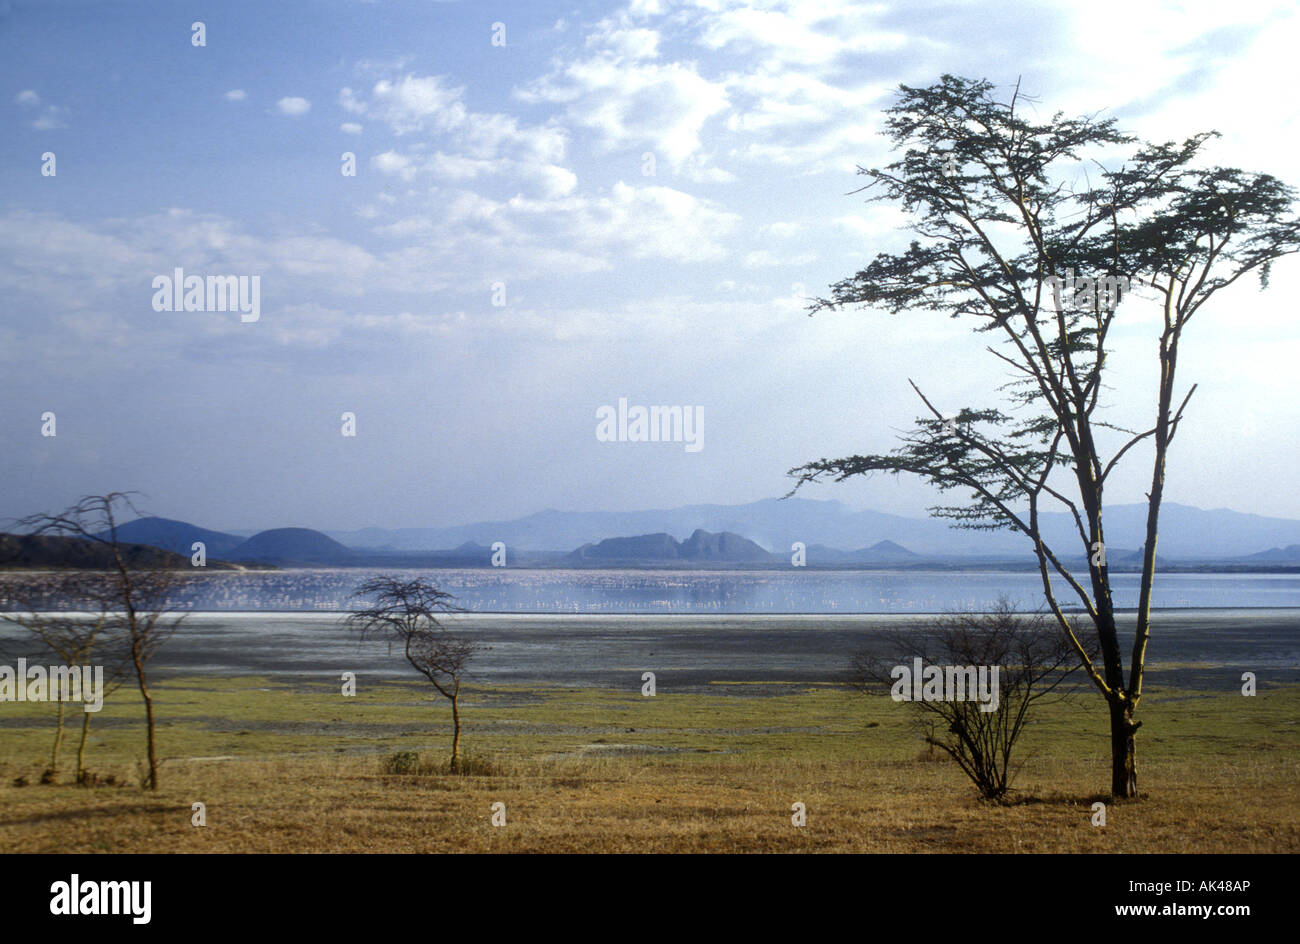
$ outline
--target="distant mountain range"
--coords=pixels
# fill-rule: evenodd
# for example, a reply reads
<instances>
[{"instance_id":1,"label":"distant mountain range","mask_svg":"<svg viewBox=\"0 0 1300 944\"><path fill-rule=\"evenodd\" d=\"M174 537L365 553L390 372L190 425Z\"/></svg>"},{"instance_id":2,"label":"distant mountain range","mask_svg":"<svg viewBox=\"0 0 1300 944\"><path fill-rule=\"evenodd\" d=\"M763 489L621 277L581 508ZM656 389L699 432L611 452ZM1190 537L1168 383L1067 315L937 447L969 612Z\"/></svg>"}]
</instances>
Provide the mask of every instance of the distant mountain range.
<instances>
[{"instance_id":1,"label":"distant mountain range","mask_svg":"<svg viewBox=\"0 0 1300 944\"><path fill-rule=\"evenodd\" d=\"M1300 564L1300 544L1293 544L1283 548L1274 547L1272 549L1247 556L1246 560L1263 563L1284 564Z\"/></svg>"},{"instance_id":2,"label":"distant mountain range","mask_svg":"<svg viewBox=\"0 0 1300 944\"><path fill-rule=\"evenodd\" d=\"M753 542L737 534L725 532L715 534L697 528L686 542L679 542L666 532L630 537L609 538L593 544L589 543L572 552L568 557L575 563L599 562L606 564L687 561L695 562L712 561L768 563L773 556Z\"/></svg>"},{"instance_id":3,"label":"distant mountain range","mask_svg":"<svg viewBox=\"0 0 1300 944\"><path fill-rule=\"evenodd\" d=\"M881 564L906 563L922 560L919 555L890 540L882 540L871 546L854 551L845 551L819 544L807 547L805 553L807 563L813 565L838 564Z\"/></svg>"},{"instance_id":4,"label":"distant mountain range","mask_svg":"<svg viewBox=\"0 0 1300 944\"><path fill-rule=\"evenodd\" d=\"M359 556L357 552L348 548L321 532L303 528L285 528L264 531L256 534L229 551L227 555L231 560L268 563L338 564Z\"/></svg>"},{"instance_id":5,"label":"distant mountain range","mask_svg":"<svg viewBox=\"0 0 1300 944\"><path fill-rule=\"evenodd\" d=\"M245 538L235 535L206 529L181 521L157 517L143 517L116 527L118 541L147 544L188 557L192 554L192 545L195 541L204 543L208 557L225 558L237 547L244 543Z\"/></svg>"},{"instance_id":6,"label":"distant mountain range","mask_svg":"<svg viewBox=\"0 0 1300 944\"><path fill-rule=\"evenodd\" d=\"M838 501L793 498L765 500L741 505L692 505L673 509L633 512L565 512L548 510L517 519L476 523L446 528L367 529L326 533L348 547L392 551L422 551L459 546L467 542L488 546L497 540L518 551L565 551L613 537L664 533L685 541L696 529L741 535L780 557L789 555L794 542L842 549L870 547L889 540L920 556L933 559L989 558L1026 559L1033 555L1024 536L1012 533L955 529L942 519L905 517L876 511L854 511ZM1216 561L1256 555L1264 549L1300 545L1300 521L1241 513L1224 509L1208 510L1167 502L1162 506L1159 555L1170 561ZM1146 505L1139 503L1107 507L1105 525L1110 548L1140 549L1145 541ZM1072 518L1063 512L1040 515L1045 539L1055 547L1071 552L1080 545Z\"/></svg>"},{"instance_id":7,"label":"distant mountain range","mask_svg":"<svg viewBox=\"0 0 1300 944\"><path fill-rule=\"evenodd\" d=\"M107 546L93 541L59 536L0 534L0 567L20 569L104 569L113 562ZM190 557L187 552L184 556L143 543L123 543L124 557L131 566L141 569L190 568ZM217 560L208 561L210 568L222 570L237 569L235 565Z\"/></svg>"},{"instance_id":8,"label":"distant mountain range","mask_svg":"<svg viewBox=\"0 0 1300 944\"><path fill-rule=\"evenodd\" d=\"M316 530L301 528L284 528L261 531L247 538L224 532L210 530L183 521L156 517L143 517L117 527L118 540L147 544L190 558L195 542L204 543L207 557L236 562L288 566L300 565L309 566L347 565L365 556Z\"/></svg>"},{"instance_id":9,"label":"distant mountain range","mask_svg":"<svg viewBox=\"0 0 1300 944\"><path fill-rule=\"evenodd\" d=\"M667 510L623 513L543 512L518 519L437 529L375 529L328 533L305 528L278 528L244 536L166 518L141 518L118 527L118 539L189 558L194 542L203 542L210 562L229 561L237 565L295 567L491 567L494 544L504 544L509 566L576 567L659 566L698 567L790 566L798 544L809 567L1028 566L1034 560L1025 540L1016 534L955 529L942 520L910 518L872 511L853 511L837 501L765 500L738 506L699 505ZM1157 561L1161 567L1216 564L1235 568L1300 566L1300 521L1166 503L1163 509ZM1146 505L1118 505L1107 510L1108 561L1114 569L1133 569L1140 565ZM0 546L0 566L40 566L26 561L59 559L58 548L11 534ZM1045 538L1075 567L1083 560L1073 521L1062 515L1041 515ZM69 559L86 557L68 546Z\"/></svg>"}]
</instances>

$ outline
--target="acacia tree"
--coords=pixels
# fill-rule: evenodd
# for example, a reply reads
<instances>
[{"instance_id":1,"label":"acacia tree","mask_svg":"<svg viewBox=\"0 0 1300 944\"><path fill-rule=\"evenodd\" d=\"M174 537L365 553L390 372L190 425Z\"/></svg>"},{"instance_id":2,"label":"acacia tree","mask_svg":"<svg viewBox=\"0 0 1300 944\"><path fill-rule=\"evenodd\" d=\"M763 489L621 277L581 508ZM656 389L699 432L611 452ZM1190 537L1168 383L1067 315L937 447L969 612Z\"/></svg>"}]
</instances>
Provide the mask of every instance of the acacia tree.
<instances>
[{"instance_id":1,"label":"acacia tree","mask_svg":"<svg viewBox=\"0 0 1300 944\"><path fill-rule=\"evenodd\" d=\"M1001 402L1010 412L991 406L969 407L947 416L912 382L926 412L893 453L820 460L789 470L797 484L880 472L915 474L943 492L958 488L971 496L966 504L933 507L930 512L966 528L1015 530L1028 538L1036 555L1047 605L1110 711L1112 795L1137 796L1136 735L1148 639L1159 516L1169 451L1195 385L1181 394L1175 383L1180 341L1190 320L1216 294L1252 271L1266 288L1271 262L1300 248L1300 222L1292 211L1296 192L1270 175L1197 164L1211 131L1175 143L1147 144L1117 130L1115 119L1061 117L1037 124L1018 111L1019 86L1006 102L998 101L991 83L946 75L929 89L901 86L898 102L886 111L885 133L901 156L883 169L858 168L876 191L869 199L895 202L912 217L913 239L904 253L883 253L809 305L808 312L861 305L899 312L942 311L994 335L1001 344L986 350L1012 373ZM1159 377L1150 424L1134 430L1104 419L1102 381L1111 330L1133 277L1142 277L1163 313L1158 342ZM1105 554L1103 495L1107 479L1138 444L1150 449L1150 486L1135 632L1126 675ZM1064 551L1045 542L1039 518L1044 505L1068 512L1088 560L1088 574L1077 576L1062 562ZM1121 148L1129 150L1123 162L1094 162L1097 179L1074 187L1063 180L1068 165ZM1053 587L1054 575L1078 601L1083 617L1066 615ZM1075 292L1064 279L1076 270L1094 281ZM1100 666L1081 638L1087 626L1096 637Z\"/></svg>"},{"instance_id":2,"label":"acacia tree","mask_svg":"<svg viewBox=\"0 0 1300 944\"><path fill-rule=\"evenodd\" d=\"M480 647L473 642L448 632L437 619L437 614L461 611L452 602L453 596L421 579L405 581L384 574L366 581L353 593L354 597L372 599L371 606L348 615L344 624L357 633L362 640L377 637L401 644L406 660L432 684L436 691L450 701L453 715L453 740L449 770L454 774L460 771L459 749L461 732L459 697L463 677L470 660Z\"/></svg>"},{"instance_id":3,"label":"acacia tree","mask_svg":"<svg viewBox=\"0 0 1300 944\"><path fill-rule=\"evenodd\" d=\"M53 534L92 542L103 550L105 559L104 582L101 599L105 606L110 607L119 623L127 658L145 708L148 773L141 779L148 789L157 791L159 765L156 746L154 705L147 678L147 664L181 624L183 616L169 616L168 611L175 587L175 572L167 564L178 555L159 556L154 548L142 548L119 541L117 531L118 518L126 510L140 516L132 501L131 493L113 492L106 495L86 497L61 513L32 515L19 521L17 527L28 529L35 534Z\"/></svg>"},{"instance_id":4,"label":"acacia tree","mask_svg":"<svg viewBox=\"0 0 1300 944\"><path fill-rule=\"evenodd\" d=\"M97 662L105 672L100 697L104 698L121 684L128 655L122 644L119 622L111 611L114 596L112 584L98 573L78 573L61 582L61 592L78 601L89 601L92 609L83 616L40 612L21 590L12 589L9 594L19 607L19 612L0 615L0 619L26 630L46 650L70 668L90 667ZM57 781L60 754L64 733L64 703L59 699L48 779ZM82 710L81 732L77 750L76 783L81 784L87 781L84 764L92 713Z\"/></svg>"}]
</instances>

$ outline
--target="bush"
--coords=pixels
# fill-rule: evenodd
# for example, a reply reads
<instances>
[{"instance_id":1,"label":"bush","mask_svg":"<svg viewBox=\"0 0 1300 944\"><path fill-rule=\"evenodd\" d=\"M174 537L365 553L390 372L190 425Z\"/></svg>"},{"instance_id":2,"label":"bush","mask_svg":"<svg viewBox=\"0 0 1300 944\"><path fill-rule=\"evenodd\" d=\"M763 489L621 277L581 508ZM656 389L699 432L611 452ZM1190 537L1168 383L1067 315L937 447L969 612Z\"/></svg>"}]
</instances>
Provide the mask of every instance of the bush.
<instances>
[{"instance_id":1,"label":"bush","mask_svg":"<svg viewBox=\"0 0 1300 944\"><path fill-rule=\"evenodd\" d=\"M456 774L460 776L499 776L502 772L496 763L489 758L466 754L459 759Z\"/></svg>"},{"instance_id":2,"label":"bush","mask_svg":"<svg viewBox=\"0 0 1300 944\"><path fill-rule=\"evenodd\" d=\"M1012 755L1032 709L1040 702L1067 697L1071 690L1067 684L1080 665L1065 637L1040 614L1020 614L1004 597L987 613L951 614L932 626L918 625L899 632L880 634L877 644L884 649L858 651L852 659L854 678L865 692L892 692L893 673L917 658L929 666L986 667L999 670L997 707L990 711L971 698L907 701L928 750L917 756L919 762L939 761L946 756L956 762L985 799L1000 800L1007 794L1013 778Z\"/></svg>"},{"instance_id":3,"label":"bush","mask_svg":"<svg viewBox=\"0 0 1300 944\"><path fill-rule=\"evenodd\" d=\"M402 751L394 754L385 759L383 766L383 773L393 775L411 775L419 772L419 756L417 752L411 751Z\"/></svg>"},{"instance_id":4,"label":"bush","mask_svg":"<svg viewBox=\"0 0 1300 944\"><path fill-rule=\"evenodd\" d=\"M451 772L449 762L445 760L422 759L419 753L414 751L403 751L392 754L383 760L382 771L385 775L416 777L445 776L451 774L459 776L499 776L502 772L498 765L489 758L467 754L460 757L457 770Z\"/></svg>"}]
</instances>

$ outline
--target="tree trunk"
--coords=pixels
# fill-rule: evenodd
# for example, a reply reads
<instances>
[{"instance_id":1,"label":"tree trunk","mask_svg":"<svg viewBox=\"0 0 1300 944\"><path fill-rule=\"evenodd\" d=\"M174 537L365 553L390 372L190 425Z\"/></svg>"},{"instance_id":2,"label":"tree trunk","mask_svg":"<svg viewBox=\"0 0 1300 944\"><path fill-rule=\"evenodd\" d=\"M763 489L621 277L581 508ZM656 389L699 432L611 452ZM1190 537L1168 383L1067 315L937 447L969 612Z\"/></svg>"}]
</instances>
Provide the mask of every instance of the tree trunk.
<instances>
[{"instance_id":1,"label":"tree trunk","mask_svg":"<svg viewBox=\"0 0 1300 944\"><path fill-rule=\"evenodd\" d=\"M57 706L57 720L56 733L51 756L51 773L57 778L59 762L59 756L64 733L64 704L61 700Z\"/></svg>"},{"instance_id":2,"label":"tree trunk","mask_svg":"<svg viewBox=\"0 0 1300 944\"><path fill-rule=\"evenodd\" d=\"M147 747L149 770L148 788L154 791L158 790L158 769L155 745L155 729L152 699L145 681L143 666L138 660L135 665L139 687L145 706L147 730Z\"/></svg>"},{"instance_id":3,"label":"tree trunk","mask_svg":"<svg viewBox=\"0 0 1300 944\"><path fill-rule=\"evenodd\" d=\"M452 773L457 773L459 769L459 757L460 723L458 704L458 691L451 697L454 730L451 762L450 769Z\"/></svg>"},{"instance_id":4,"label":"tree trunk","mask_svg":"<svg viewBox=\"0 0 1300 944\"><path fill-rule=\"evenodd\" d=\"M1131 704L1111 702L1110 706L1112 767L1112 778L1111 795L1116 798L1135 798L1137 794L1136 753L1136 731L1141 722L1133 723Z\"/></svg>"},{"instance_id":5,"label":"tree trunk","mask_svg":"<svg viewBox=\"0 0 1300 944\"><path fill-rule=\"evenodd\" d=\"M77 754L76 777L77 783L84 783L85 779L84 760L84 755L88 737L88 733L90 725L91 713L87 712L83 712L83 722L81 736Z\"/></svg>"},{"instance_id":6,"label":"tree trunk","mask_svg":"<svg viewBox=\"0 0 1300 944\"><path fill-rule=\"evenodd\" d=\"M144 695L146 711L149 773L149 789L154 791L158 790L158 767L156 753L153 709L152 700L146 690Z\"/></svg>"}]
</instances>

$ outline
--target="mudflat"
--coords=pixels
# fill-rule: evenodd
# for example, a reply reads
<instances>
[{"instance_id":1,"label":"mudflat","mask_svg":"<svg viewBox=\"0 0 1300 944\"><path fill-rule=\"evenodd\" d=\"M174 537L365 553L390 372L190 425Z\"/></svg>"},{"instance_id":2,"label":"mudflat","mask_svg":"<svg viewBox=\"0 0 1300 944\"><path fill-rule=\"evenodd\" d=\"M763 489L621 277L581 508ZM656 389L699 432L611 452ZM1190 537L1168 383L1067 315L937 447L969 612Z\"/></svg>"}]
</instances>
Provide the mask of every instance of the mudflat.
<instances>
[{"instance_id":1,"label":"mudflat","mask_svg":"<svg viewBox=\"0 0 1300 944\"><path fill-rule=\"evenodd\" d=\"M884 652L883 636L932 628L938 616L909 614L827 615L657 615L475 614L450 617L445 625L486 646L474 662L473 679L478 684L521 686L574 685L607 688L639 687L641 672L655 671L659 683L683 691L705 691L717 683L805 684L846 681L850 655L864 647ZM399 653L378 642L361 645L343 629L339 613L248 613L192 613L156 658L153 666L163 674L192 674L335 677L346 671L403 679L410 671ZM1161 610L1154 615L1147 660L1151 681L1196 690L1236 690L1245 670L1276 683L1300 682L1300 609ZM0 641L15 655L27 655L13 629L0 631ZM1120 613L1122 649L1130 648L1134 615Z\"/></svg>"}]
</instances>

